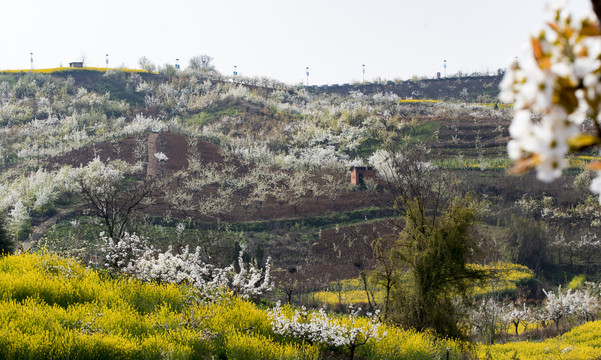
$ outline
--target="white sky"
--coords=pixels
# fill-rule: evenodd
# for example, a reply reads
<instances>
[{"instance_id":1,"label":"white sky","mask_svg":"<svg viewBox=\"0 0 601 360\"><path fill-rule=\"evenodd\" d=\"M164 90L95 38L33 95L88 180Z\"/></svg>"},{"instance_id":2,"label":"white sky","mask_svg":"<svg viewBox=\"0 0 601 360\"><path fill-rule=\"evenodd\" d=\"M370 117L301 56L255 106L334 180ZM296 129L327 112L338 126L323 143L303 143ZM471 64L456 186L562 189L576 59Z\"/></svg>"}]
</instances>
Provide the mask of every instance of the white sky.
<instances>
[{"instance_id":1,"label":"white sky","mask_svg":"<svg viewBox=\"0 0 601 360\"><path fill-rule=\"evenodd\" d=\"M531 32L541 27L548 17L545 11L548 0L270 0L144 0L34 0L25 1L7 0L2 6L2 20L0 24L0 69L29 69L30 53L34 52L34 67L39 68L55 67L85 58L87 66L105 67L105 54L109 54L110 67L122 65L137 69L139 57L145 56L158 65L174 63L177 57L184 68L190 57L203 54L213 57L217 71L230 75L235 64L240 75L267 77L294 84L306 81L305 68L310 67L309 84L345 83L362 80L362 64L366 65L365 79L409 79L412 75L434 77L437 71L444 73L443 60L447 60L447 73L495 71L522 54L522 47ZM577 15L590 9L590 0L570 0L569 7Z\"/></svg>"}]
</instances>

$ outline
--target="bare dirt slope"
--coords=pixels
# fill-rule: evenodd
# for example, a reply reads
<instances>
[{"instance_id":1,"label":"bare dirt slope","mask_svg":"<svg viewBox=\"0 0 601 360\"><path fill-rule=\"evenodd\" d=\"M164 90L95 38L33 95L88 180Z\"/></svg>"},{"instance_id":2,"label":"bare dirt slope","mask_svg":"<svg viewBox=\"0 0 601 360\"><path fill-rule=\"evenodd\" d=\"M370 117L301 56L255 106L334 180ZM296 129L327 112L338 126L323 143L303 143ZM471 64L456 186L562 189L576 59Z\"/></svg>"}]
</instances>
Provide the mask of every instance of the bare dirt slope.
<instances>
[{"instance_id":1,"label":"bare dirt slope","mask_svg":"<svg viewBox=\"0 0 601 360\"><path fill-rule=\"evenodd\" d=\"M87 148L79 149L62 156L50 159L48 167L55 168L65 165L70 165L75 167L84 166L97 156L104 161L116 159L120 159L130 163L135 163L139 161L147 161L146 174L169 176L188 168L188 159L192 152L196 153L203 164L214 163L222 167L225 161L218 146L204 141L191 141L183 135L172 133L153 133L145 135L139 135L127 138L111 143L106 142ZM309 194L299 206L296 213L292 207L286 204L280 205L272 198L268 198L260 212L252 208L245 209L240 206L235 207L231 213L224 216L222 220L227 221L242 221L265 220L280 218L290 218L326 214L332 211L344 211L353 210L371 205L374 199L364 191L355 191L340 196L332 206L331 201L325 198L314 198ZM164 153L168 159L159 170L159 164L154 154L158 152ZM183 214L173 212L173 216L179 216L203 219L200 213L190 212ZM159 216L169 210L167 205L153 207L151 211ZM252 171L252 168L242 168L239 163L234 159L239 175ZM205 191L198 193L196 201L202 201L202 198L210 195L211 187ZM175 180L168 185L172 188L176 188L182 185ZM319 181L319 174L315 174L315 179ZM194 143L195 149L191 148Z\"/></svg>"}]
</instances>

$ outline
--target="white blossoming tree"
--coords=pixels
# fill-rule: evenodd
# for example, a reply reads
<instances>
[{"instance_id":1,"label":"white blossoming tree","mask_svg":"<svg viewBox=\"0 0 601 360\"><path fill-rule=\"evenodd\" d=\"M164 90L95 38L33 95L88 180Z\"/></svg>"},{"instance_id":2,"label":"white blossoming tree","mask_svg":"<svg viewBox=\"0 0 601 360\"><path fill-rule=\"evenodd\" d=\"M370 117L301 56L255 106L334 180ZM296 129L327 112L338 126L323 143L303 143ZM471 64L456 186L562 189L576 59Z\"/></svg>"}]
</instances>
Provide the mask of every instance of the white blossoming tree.
<instances>
[{"instance_id":1,"label":"white blossoming tree","mask_svg":"<svg viewBox=\"0 0 601 360\"><path fill-rule=\"evenodd\" d=\"M529 312L527 308L526 309L526 304L522 304L522 308L513 303L508 303L510 304L505 305L503 313L504 322L513 324L515 332L515 336L519 334L519 326L521 322L525 329L527 323L529 319Z\"/></svg>"},{"instance_id":2,"label":"white blossoming tree","mask_svg":"<svg viewBox=\"0 0 601 360\"><path fill-rule=\"evenodd\" d=\"M573 314L578 300L578 295L570 290L564 293L561 290L561 286L559 286L557 292L542 290L546 296L545 307L541 310L548 320L552 320L555 324L557 329L559 329L560 320Z\"/></svg>"},{"instance_id":3,"label":"white blossoming tree","mask_svg":"<svg viewBox=\"0 0 601 360\"><path fill-rule=\"evenodd\" d=\"M356 309L350 308L351 312L347 322L329 316L323 309L309 312L305 307L295 310L291 317L287 313L289 309L282 309L279 301L275 308L268 311L274 333L286 337L290 337L316 344L322 344L333 347L347 347L350 353L349 359L353 360L356 349L370 341L379 341L387 335L385 331L380 331L379 312L367 314L367 320L364 324L359 321L359 315L361 308Z\"/></svg>"},{"instance_id":4,"label":"white blossoming tree","mask_svg":"<svg viewBox=\"0 0 601 360\"><path fill-rule=\"evenodd\" d=\"M23 232L29 225L30 218L29 213L25 205L19 200L14 206L12 210L9 212L8 220L9 218L8 227L9 231L17 242L20 238Z\"/></svg>"}]
</instances>

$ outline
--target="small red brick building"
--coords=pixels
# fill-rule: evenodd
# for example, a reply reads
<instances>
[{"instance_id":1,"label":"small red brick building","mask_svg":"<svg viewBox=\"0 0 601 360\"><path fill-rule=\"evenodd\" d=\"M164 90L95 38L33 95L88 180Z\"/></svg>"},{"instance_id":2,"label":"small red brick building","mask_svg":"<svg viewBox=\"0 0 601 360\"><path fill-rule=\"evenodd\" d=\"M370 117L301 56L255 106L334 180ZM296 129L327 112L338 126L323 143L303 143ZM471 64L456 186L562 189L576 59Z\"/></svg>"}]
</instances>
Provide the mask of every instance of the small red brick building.
<instances>
[{"instance_id":1,"label":"small red brick building","mask_svg":"<svg viewBox=\"0 0 601 360\"><path fill-rule=\"evenodd\" d=\"M376 172L374 168L372 167L356 167L354 166L350 168L351 172L351 184L356 185L364 185L364 180L370 178L375 178Z\"/></svg>"}]
</instances>

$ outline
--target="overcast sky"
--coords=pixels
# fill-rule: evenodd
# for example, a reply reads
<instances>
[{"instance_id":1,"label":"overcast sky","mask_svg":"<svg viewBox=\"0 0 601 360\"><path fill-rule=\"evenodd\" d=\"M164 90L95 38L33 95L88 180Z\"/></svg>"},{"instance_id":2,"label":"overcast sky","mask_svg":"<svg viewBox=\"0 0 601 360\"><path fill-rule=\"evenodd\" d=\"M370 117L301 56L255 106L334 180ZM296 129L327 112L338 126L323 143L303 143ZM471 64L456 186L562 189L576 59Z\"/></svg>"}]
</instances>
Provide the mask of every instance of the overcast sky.
<instances>
[{"instance_id":1,"label":"overcast sky","mask_svg":"<svg viewBox=\"0 0 601 360\"><path fill-rule=\"evenodd\" d=\"M55 67L85 58L87 66L105 67L105 54L109 54L109 67L123 66L138 69L138 59L144 55L157 65L174 64L177 57L182 67L187 66L190 57L203 54L211 56L218 71L230 75L236 65L239 75L275 78L289 84L306 82L305 69L309 67L309 84L345 83L362 80L362 65L365 64L365 79L408 79L415 75L433 77L438 72L444 73L443 63L447 61L447 74L495 71L520 54L530 32L541 27L545 20L547 0L320 0L153 0L78 0L34 0L24 1L9 0L2 5L0 69L29 69L32 51L36 68ZM570 0L569 7L576 15L590 10L590 0Z\"/></svg>"}]
</instances>

